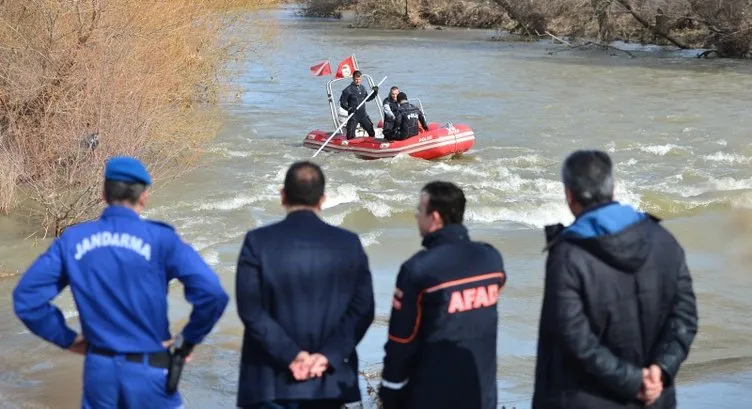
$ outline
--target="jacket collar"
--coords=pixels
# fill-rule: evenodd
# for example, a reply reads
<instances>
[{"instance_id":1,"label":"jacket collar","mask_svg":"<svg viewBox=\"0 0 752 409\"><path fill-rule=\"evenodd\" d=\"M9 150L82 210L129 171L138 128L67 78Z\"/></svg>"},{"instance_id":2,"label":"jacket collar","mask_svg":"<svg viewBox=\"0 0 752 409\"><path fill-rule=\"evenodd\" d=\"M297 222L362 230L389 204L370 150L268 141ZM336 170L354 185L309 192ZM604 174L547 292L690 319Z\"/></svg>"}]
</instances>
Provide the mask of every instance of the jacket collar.
<instances>
[{"instance_id":1,"label":"jacket collar","mask_svg":"<svg viewBox=\"0 0 752 409\"><path fill-rule=\"evenodd\" d=\"M427 248L431 248L440 245L470 240L467 228L461 224L450 224L438 230L428 234L422 239L422 245Z\"/></svg>"},{"instance_id":2,"label":"jacket collar","mask_svg":"<svg viewBox=\"0 0 752 409\"><path fill-rule=\"evenodd\" d=\"M134 219L140 219L140 216L133 210L127 207L118 205L109 205L102 211L101 218L121 217L125 218Z\"/></svg>"},{"instance_id":3,"label":"jacket collar","mask_svg":"<svg viewBox=\"0 0 752 409\"><path fill-rule=\"evenodd\" d=\"M546 244L541 252L545 252L549 250L556 244L570 237L565 231L567 227L560 223L552 225L545 225L544 230ZM613 203L612 202L601 205L595 206L583 212L578 216L576 217L575 222L588 212L599 209L606 205ZM648 219L649 219L656 223L661 223L662 219L650 213L645 213Z\"/></svg>"},{"instance_id":4,"label":"jacket collar","mask_svg":"<svg viewBox=\"0 0 752 409\"><path fill-rule=\"evenodd\" d=\"M285 219L296 220L302 220L319 219L319 217L315 211L311 209L298 209L290 212L286 215Z\"/></svg>"}]
</instances>

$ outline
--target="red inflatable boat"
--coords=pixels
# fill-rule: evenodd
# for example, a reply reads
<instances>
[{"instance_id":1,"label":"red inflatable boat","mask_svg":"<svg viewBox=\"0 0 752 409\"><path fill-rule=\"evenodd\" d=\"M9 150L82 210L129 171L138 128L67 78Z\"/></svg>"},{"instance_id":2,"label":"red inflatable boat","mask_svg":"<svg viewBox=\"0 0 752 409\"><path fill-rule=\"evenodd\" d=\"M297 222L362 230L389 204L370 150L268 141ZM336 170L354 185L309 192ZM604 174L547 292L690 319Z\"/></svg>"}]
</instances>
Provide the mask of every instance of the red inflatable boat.
<instances>
[{"instance_id":1,"label":"red inflatable boat","mask_svg":"<svg viewBox=\"0 0 752 409\"><path fill-rule=\"evenodd\" d=\"M330 152L344 152L351 153L362 159L375 159L393 157L401 154L405 154L418 158L429 160L458 156L472 148L475 138L474 132L469 126L462 124L441 124L434 122L428 122L428 130L421 129L418 135L399 141L391 141L383 138L383 120L384 116L382 102L383 98L377 97L372 101L376 106L381 120L374 129L376 134L375 138L370 137L359 125L356 130L356 137L350 140L346 139L344 127L327 143L322 150ZM331 113L335 128L339 128L347 118L347 113L338 106L338 100L334 102L331 84L335 82L345 80L349 82L351 78L342 78L329 81L327 85L327 92ZM314 130L307 134L304 140L304 147L319 150L331 136L333 132L322 130ZM362 78L369 82L371 88L375 85L370 76L363 74ZM410 102L419 106L423 112L422 103L417 99L411 99Z\"/></svg>"}]
</instances>

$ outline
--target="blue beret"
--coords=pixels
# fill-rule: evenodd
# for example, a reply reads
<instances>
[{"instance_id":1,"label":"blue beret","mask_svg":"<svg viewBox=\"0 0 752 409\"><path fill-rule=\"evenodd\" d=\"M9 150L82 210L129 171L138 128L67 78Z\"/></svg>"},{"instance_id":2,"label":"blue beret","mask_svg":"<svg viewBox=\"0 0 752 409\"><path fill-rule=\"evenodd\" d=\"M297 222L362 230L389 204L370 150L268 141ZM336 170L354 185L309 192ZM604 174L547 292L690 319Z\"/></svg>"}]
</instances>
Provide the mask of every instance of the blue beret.
<instances>
[{"instance_id":1,"label":"blue beret","mask_svg":"<svg viewBox=\"0 0 752 409\"><path fill-rule=\"evenodd\" d=\"M152 184L151 178L148 172L142 163L138 159L130 157L120 156L111 158L106 162L105 169L105 180L119 181L129 183L141 183L147 185L147 186Z\"/></svg>"}]
</instances>

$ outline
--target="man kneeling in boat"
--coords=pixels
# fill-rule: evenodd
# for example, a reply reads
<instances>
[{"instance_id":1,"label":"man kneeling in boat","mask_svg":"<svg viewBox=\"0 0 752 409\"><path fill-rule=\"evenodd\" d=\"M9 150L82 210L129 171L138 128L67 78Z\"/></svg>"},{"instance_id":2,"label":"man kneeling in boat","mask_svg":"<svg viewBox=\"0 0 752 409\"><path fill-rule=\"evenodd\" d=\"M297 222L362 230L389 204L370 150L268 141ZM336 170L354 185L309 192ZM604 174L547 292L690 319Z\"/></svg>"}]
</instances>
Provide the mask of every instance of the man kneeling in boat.
<instances>
[{"instance_id":1,"label":"man kneeling in boat","mask_svg":"<svg viewBox=\"0 0 752 409\"><path fill-rule=\"evenodd\" d=\"M392 86L389 94L383 101L384 118L383 127L383 134L386 140L390 138L395 128L395 124L396 116L399 110L399 105L397 97L400 92L398 86Z\"/></svg>"},{"instance_id":2,"label":"man kneeling in boat","mask_svg":"<svg viewBox=\"0 0 752 409\"><path fill-rule=\"evenodd\" d=\"M422 112L419 108L409 103L407 96L404 92L400 92L397 97L399 108L394 124L394 131L392 136L387 139L393 140L403 140L419 134L419 123L425 131L429 128Z\"/></svg>"}]
</instances>

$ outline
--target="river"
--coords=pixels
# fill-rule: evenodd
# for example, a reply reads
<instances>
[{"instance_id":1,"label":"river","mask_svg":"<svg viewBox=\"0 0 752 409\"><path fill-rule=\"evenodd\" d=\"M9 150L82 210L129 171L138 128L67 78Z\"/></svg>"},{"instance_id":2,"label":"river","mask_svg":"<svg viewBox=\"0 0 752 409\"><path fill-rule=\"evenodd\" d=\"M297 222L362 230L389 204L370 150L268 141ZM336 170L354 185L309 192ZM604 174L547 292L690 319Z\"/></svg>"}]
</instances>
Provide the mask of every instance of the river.
<instances>
[{"instance_id":1,"label":"river","mask_svg":"<svg viewBox=\"0 0 752 409\"><path fill-rule=\"evenodd\" d=\"M510 282L499 304L499 407L530 408L545 255L543 225L573 220L566 207L558 172L565 154L580 147L608 150L616 163L617 199L658 215L686 248L699 303L700 331L678 379L681 408L738 408L749 402L752 385L752 356L748 347L752 332L752 280L750 276L752 217L752 118L749 114L752 67L741 61L697 60L678 53L637 51L637 59L618 52L581 51L550 54L551 42L519 43L489 41L489 32L481 30L403 31L352 30L343 22L298 18L290 8L262 12L239 35L250 39L271 31L270 43L257 49L258 55L241 64L238 79L246 90L227 106L226 125L196 171L154 192L147 216L174 224L217 271L227 291L233 296L235 262L245 230L282 218L278 194L286 168L295 160L309 158L314 151L301 146L309 130L331 128L323 78L310 75L309 67L326 58L334 65L354 53L361 69L377 81L388 75L382 89L398 84L410 97L421 97L429 121L467 123L478 135L473 149L460 159L430 162L403 157L371 161L325 152L316 158L328 176L325 220L359 233L368 253L374 276L378 317L358 349L366 371L377 373L383 354L392 289L399 264L421 247L413 215L419 188L428 180L443 179L459 183L468 195L467 224L473 238L488 241L503 252ZM18 276L0 277L0 408L79 408L81 356L67 354L29 334L13 314L10 294ZM234 408L241 329L233 301L207 342L197 350L181 384L189 408ZM49 243L22 239L29 233L19 220L1 218L0 263L22 271ZM178 287L170 293L173 327L179 329L190 311ZM57 300L73 328L79 328L74 305L67 290Z\"/></svg>"}]
</instances>

